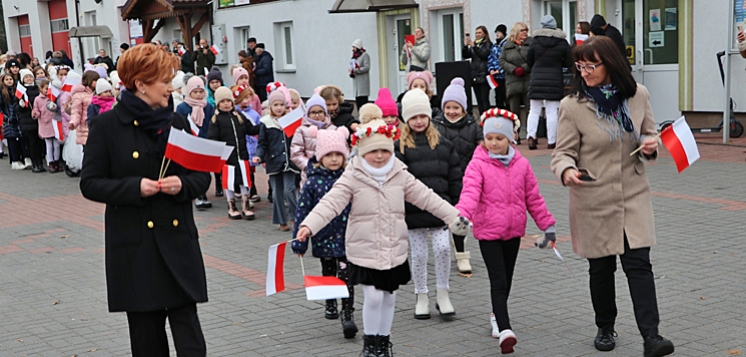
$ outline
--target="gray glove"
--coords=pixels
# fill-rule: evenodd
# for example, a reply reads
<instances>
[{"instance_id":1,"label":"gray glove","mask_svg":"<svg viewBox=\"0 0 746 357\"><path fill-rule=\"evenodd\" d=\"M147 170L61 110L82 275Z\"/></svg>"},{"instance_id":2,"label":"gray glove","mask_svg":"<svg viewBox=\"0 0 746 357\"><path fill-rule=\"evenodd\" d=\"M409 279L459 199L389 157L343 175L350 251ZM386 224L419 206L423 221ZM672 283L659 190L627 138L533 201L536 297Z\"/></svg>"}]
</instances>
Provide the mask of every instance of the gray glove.
<instances>
[{"instance_id":1,"label":"gray glove","mask_svg":"<svg viewBox=\"0 0 746 357\"><path fill-rule=\"evenodd\" d=\"M550 242L556 242L556 230L554 224L545 230L543 239L542 237L538 238L536 242L535 241L535 246L541 249L546 249L551 247Z\"/></svg>"},{"instance_id":2,"label":"gray glove","mask_svg":"<svg viewBox=\"0 0 746 357\"><path fill-rule=\"evenodd\" d=\"M462 216L460 216L449 225L449 229L451 233L455 235L466 236L469 232L470 227L471 223L468 219Z\"/></svg>"}]
</instances>

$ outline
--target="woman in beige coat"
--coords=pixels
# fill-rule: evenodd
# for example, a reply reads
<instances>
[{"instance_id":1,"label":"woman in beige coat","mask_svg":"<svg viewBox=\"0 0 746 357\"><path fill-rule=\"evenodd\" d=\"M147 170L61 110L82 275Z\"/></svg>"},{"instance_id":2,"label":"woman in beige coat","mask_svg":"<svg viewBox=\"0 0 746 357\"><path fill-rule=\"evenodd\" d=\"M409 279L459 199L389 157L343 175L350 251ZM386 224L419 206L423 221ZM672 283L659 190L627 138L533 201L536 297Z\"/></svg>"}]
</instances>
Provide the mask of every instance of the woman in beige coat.
<instances>
[{"instance_id":1,"label":"woman in beige coat","mask_svg":"<svg viewBox=\"0 0 746 357\"><path fill-rule=\"evenodd\" d=\"M658 145L657 132L647 88L634 82L626 62L612 40L605 37L594 37L573 51L577 69L575 93L561 101L559 113L558 141L550 167L565 186L570 187L570 225L573 248L576 254L589 260L590 288L598 331L594 344L599 351L611 351L615 346L614 325L617 313L615 298L615 284L616 256L619 256L628 281L638 327L644 339L644 357L669 355L674 349L673 343L658 334L659 318L652 267L650 263L650 248L656 243L650 188L646 174L644 161L656 159ZM639 146L643 146L639 154L629 155Z\"/></svg>"},{"instance_id":2,"label":"woman in beige coat","mask_svg":"<svg viewBox=\"0 0 746 357\"><path fill-rule=\"evenodd\" d=\"M405 201L431 213L445 222L449 222L451 231L462 236L468 233L468 221L459 217L458 211L407 171L407 167L393 156L394 148L393 141L399 138L399 128L385 124L380 118L364 124L353 134L352 143L358 146L358 155L353 157L343 175L300 225L296 238L302 241L320 230L347 207L351 205L345 239L345 245L349 268L350 282L354 285L361 284L364 295L363 320L365 334L363 356L387 356L390 348L389 336L393 322L396 291L400 285L406 284L411 277L408 261L408 229L405 220Z\"/></svg>"}]
</instances>

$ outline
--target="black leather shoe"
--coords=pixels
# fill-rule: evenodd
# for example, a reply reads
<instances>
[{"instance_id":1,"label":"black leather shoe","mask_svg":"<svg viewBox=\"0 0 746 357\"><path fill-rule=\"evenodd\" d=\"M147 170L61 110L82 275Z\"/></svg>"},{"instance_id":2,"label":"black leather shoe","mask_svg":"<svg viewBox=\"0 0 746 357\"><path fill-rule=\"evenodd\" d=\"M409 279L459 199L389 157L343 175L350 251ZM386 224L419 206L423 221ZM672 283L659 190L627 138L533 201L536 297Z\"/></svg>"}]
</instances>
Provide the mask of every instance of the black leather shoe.
<instances>
[{"instance_id":1,"label":"black leather shoe","mask_svg":"<svg viewBox=\"0 0 746 357\"><path fill-rule=\"evenodd\" d=\"M594 342L595 348L600 351L612 351L615 347L615 339L614 339L617 335L614 329L613 325L610 325L599 328L596 336Z\"/></svg>"},{"instance_id":2,"label":"black leather shoe","mask_svg":"<svg viewBox=\"0 0 746 357\"><path fill-rule=\"evenodd\" d=\"M528 137L527 139L528 145L529 150L536 150L537 148L537 141L536 139L532 137Z\"/></svg>"},{"instance_id":3,"label":"black leather shoe","mask_svg":"<svg viewBox=\"0 0 746 357\"><path fill-rule=\"evenodd\" d=\"M674 346L671 341L666 339L659 335L645 337L644 346L644 357L654 357L665 356L674 353Z\"/></svg>"},{"instance_id":4,"label":"black leather shoe","mask_svg":"<svg viewBox=\"0 0 746 357\"><path fill-rule=\"evenodd\" d=\"M325 314L325 318L330 320L334 320L339 318L339 316L337 308L337 303L336 299L332 300L326 300Z\"/></svg>"},{"instance_id":5,"label":"black leather shoe","mask_svg":"<svg viewBox=\"0 0 746 357\"><path fill-rule=\"evenodd\" d=\"M354 338L358 330L358 329L354 321L354 308L343 308L341 316L341 323L342 325L344 338L349 339Z\"/></svg>"}]
</instances>

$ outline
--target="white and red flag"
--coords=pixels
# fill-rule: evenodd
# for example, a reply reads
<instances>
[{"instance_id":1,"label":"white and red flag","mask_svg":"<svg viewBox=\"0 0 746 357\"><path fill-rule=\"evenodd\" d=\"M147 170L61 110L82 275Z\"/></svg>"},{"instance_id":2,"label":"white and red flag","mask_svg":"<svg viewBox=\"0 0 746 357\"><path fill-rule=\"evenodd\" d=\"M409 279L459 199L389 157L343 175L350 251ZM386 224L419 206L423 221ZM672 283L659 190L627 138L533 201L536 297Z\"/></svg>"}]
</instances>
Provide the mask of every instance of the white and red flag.
<instances>
[{"instance_id":1,"label":"white and red flag","mask_svg":"<svg viewBox=\"0 0 746 357\"><path fill-rule=\"evenodd\" d=\"M71 91L74 85L82 83L82 76L76 72L74 71L69 71L68 75L67 75L62 87L62 91L68 92L72 92Z\"/></svg>"},{"instance_id":2,"label":"white and red flag","mask_svg":"<svg viewBox=\"0 0 746 357\"><path fill-rule=\"evenodd\" d=\"M211 52L215 55L217 55L221 53L221 52L220 48L216 45L212 45L210 48Z\"/></svg>"},{"instance_id":3,"label":"white and red flag","mask_svg":"<svg viewBox=\"0 0 746 357\"><path fill-rule=\"evenodd\" d=\"M235 167L232 165L224 165L222 171L222 186L224 190L234 191L235 187Z\"/></svg>"},{"instance_id":4,"label":"white and red flag","mask_svg":"<svg viewBox=\"0 0 746 357\"><path fill-rule=\"evenodd\" d=\"M301 126L304 113L302 107L299 107L294 110L279 119L278 121L283 130L287 137L292 137L297 129Z\"/></svg>"},{"instance_id":5,"label":"white and red flag","mask_svg":"<svg viewBox=\"0 0 746 357\"><path fill-rule=\"evenodd\" d=\"M580 45L586 41L589 37L589 35L585 34L574 34L576 45Z\"/></svg>"},{"instance_id":6,"label":"white and red flag","mask_svg":"<svg viewBox=\"0 0 746 357\"><path fill-rule=\"evenodd\" d=\"M186 53L186 51L183 46L178 48L178 53L181 57L182 56Z\"/></svg>"},{"instance_id":7,"label":"white and red flag","mask_svg":"<svg viewBox=\"0 0 746 357\"><path fill-rule=\"evenodd\" d=\"M20 81L16 83L18 84L17 85L15 93L16 98L17 98L20 100L24 100L24 102L29 102L23 98L27 96L26 95L27 89L22 85Z\"/></svg>"},{"instance_id":8,"label":"white and red flag","mask_svg":"<svg viewBox=\"0 0 746 357\"><path fill-rule=\"evenodd\" d=\"M207 172L221 172L224 164L235 147L229 146L222 142L196 137L182 130L170 130L168 141L165 153L165 158L173 161L187 169L196 171Z\"/></svg>"},{"instance_id":9,"label":"white and red flag","mask_svg":"<svg viewBox=\"0 0 746 357\"><path fill-rule=\"evenodd\" d=\"M250 162L247 160L239 160L239 166L241 173L242 181L244 186L250 188L252 187L252 183L250 174L251 170Z\"/></svg>"},{"instance_id":10,"label":"white and red flag","mask_svg":"<svg viewBox=\"0 0 746 357\"><path fill-rule=\"evenodd\" d=\"M65 142L65 137L63 127L64 124L60 121L56 120L52 120L52 125L54 132L54 137L61 142Z\"/></svg>"},{"instance_id":11,"label":"white and red flag","mask_svg":"<svg viewBox=\"0 0 746 357\"><path fill-rule=\"evenodd\" d=\"M487 82L492 90L498 87L498 83L495 78L491 75L488 74L486 77Z\"/></svg>"},{"instance_id":12,"label":"white and red flag","mask_svg":"<svg viewBox=\"0 0 746 357\"><path fill-rule=\"evenodd\" d=\"M284 259L287 242L283 242L270 246L268 253L268 266L266 278L266 297L282 291L285 289L284 278Z\"/></svg>"},{"instance_id":13,"label":"white and red flag","mask_svg":"<svg viewBox=\"0 0 746 357\"><path fill-rule=\"evenodd\" d=\"M306 292L307 300L322 300L342 298L349 298L349 291L345 282L334 276L304 276L304 280L306 288Z\"/></svg>"},{"instance_id":14,"label":"white and red flag","mask_svg":"<svg viewBox=\"0 0 746 357\"><path fill-rule=\"evenodd\" d=\"M57 88L51 85L50 85L46 94L47 98L54 103L61 93L60 89Z\"/></svg>"},{"instance_id":15,"label":"white and red flag","mask_svg":"<svg viewBox=\"0 0 746 357\"><path fill-rule=\"evenodd\" d=\"M668 150L675 162L679 173L698 160L700 156L696 142L691 130L683 116L660 133L661 140Z\"/></svg>"},{"instance_id":16,"label":"white and red flag","mask_svg":"<svg viewBox=\"0 0 746 357\"><path fill-rule=\"evenodd\" d=\"M191 133L195 136L199 136L198 135L200 129L196 124L191 118L191 112L187 117L187 121L189 122L190 126Z\"/></svg>"}]
</instances>

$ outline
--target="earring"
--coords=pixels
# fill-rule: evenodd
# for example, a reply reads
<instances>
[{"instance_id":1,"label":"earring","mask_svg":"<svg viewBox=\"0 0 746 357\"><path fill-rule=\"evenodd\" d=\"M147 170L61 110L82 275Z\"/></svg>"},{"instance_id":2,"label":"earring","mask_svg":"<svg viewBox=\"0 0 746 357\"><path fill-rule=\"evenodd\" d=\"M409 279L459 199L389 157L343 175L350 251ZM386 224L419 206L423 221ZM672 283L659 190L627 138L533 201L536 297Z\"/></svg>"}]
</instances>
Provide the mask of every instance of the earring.
<instances>
[{"instance_id":1,"label":"earring","mask_svg":"<svg viewBox=\"0 0 746 357\"><path fill-rule=\"evenodd\" d=\"M143 90L140 91L142 92L140 93L145 94L145 91Z\"/></svg>"}]
</instances>

